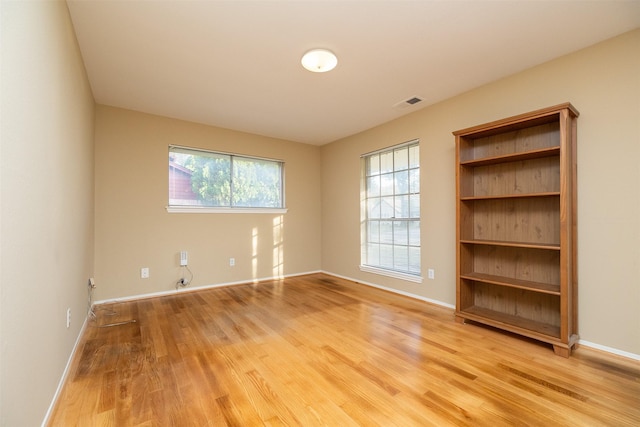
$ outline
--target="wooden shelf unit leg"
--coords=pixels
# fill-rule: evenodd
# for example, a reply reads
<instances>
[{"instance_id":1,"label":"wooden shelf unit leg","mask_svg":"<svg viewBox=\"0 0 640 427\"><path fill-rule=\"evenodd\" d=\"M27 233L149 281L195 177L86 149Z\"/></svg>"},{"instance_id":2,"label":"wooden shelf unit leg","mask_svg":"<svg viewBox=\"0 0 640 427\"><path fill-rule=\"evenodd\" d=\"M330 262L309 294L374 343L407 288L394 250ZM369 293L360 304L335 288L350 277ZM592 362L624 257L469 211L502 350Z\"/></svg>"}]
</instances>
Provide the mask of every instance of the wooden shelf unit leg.
<instances>
[{"instance_id":1,"label":"wooden shelf unit leg","mask_svg":"<svg viewBox=\"0 0 640 427\"><path fill-rule=\"evenodd\" d=\"M455 319L456 323L463 324L467 323L466 322L466 319L464 317L458 316L456 314Z\"/></svg>"},{"instance_id":2,"label":"wooden shelf unit leg","mask_svg":"<svg viewBox=\"0 0 640 427\"><path fill-rule=\"evenodd\" d=\"M561 356L567 358L571 355L571 348L557 345L553 345L554 353L559 356Z\"/></svg>"}]
</instances>

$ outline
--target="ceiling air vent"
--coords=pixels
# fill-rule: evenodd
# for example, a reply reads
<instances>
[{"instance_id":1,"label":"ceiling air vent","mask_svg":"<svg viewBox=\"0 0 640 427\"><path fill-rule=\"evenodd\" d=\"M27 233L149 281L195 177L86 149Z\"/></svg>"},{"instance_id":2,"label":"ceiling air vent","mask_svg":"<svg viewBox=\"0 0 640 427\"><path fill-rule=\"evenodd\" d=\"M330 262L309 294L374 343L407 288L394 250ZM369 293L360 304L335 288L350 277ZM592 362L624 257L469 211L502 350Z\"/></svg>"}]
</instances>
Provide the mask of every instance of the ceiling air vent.
<instances>
[{"instance_id":1,"label":"ceiling air vent","mask_svg":"<svg viewBox=\"0 0 640 427\"><path fill-rule=\"evenodd\" d=\"M393 108L400 109L406 108L421 102L422 100L423 99L417 96L414 96L407 99L401 101L393 105Z\"/></svg>"}]
</instances>

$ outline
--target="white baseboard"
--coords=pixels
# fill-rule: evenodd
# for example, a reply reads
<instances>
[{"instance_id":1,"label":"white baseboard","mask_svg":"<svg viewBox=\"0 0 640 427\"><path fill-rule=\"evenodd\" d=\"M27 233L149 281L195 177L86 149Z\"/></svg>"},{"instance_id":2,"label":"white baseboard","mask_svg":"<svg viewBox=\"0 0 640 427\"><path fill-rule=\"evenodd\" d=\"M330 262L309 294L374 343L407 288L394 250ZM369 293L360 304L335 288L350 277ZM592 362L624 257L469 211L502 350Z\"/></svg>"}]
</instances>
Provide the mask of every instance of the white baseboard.
<instances>
[{"instance_id":1,"label":"white baseboard","mask_svg":"<svg viewBox=\"0 0 640 427\"><path fill-rule=\"evenodd\" d=\"M333 276L359 283L369 286L387 291L427 302L436 305L452 309L455 309L455 305L450 304L437 300L432 299L422 296L398 290L399 289L391 288L353 278L337 274L327 271L321 271L322 273Z\"/></svg>"},{"instance_id":2,"label":"white baseboard","mask_svg":"<svg viewBox=\"0 0 640 427\"><path fill-rule=\"evenodd\" d=\"M583 340L579 340L578 343L579 345L599 350L627 358L635 360L640 361L640 355L606 346L591 342Z\"/></svg>"},{"instance_id":3,"label":"white baseboard","mask_svg":"<svg viewBox=\"0 0 640 427\"><path fill-rule=\"evenodd\" d=\"M48 423L56 403L68 377L70 369L82 338L84 335L89 319L88 315L87 315L76 339L73 347L60 380L49 407L42 422L41 427L45 427Z\"/></svg>"},{"instance_id":4,"label":"white baseboard","mask_svg":"<svg viewBox=\"0 0 640 427\"><path fill-rule=\"evenodd\" d=\"M161 291L152 293L140 294L118 298L95 301L93 305L99 305L109 303L114 303L128 301L133 301L137 300L179 294L177 293L191 292L215 288L246 284L251 283L255 283L272 280L277 280L286 278L318 273L322 272L320 269L315 271L311 271L285 275L260 278L249 279L238 281L215 284L204 285L196 287L190 287L180 288L176 290Z\"/></svg>"}]
</instances>

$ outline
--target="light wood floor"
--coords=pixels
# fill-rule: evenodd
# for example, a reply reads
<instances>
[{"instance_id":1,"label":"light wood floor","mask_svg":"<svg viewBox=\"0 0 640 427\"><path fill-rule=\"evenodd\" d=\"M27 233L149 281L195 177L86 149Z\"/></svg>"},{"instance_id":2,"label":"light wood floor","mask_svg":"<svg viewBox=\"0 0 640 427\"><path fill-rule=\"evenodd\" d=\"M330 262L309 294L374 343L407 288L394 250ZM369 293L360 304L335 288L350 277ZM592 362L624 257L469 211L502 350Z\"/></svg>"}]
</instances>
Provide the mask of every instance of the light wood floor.
<instances>
[{"instance_id":1,"label":"light wood floor","mask_svg":"<svg viewBox=\"0 0 640 427\"><path fill-rule=\"evenodd\" d=\"M475 325L455 323L453 311L330 276L317 274L276 281L214 289L98 307L97 320L87 327L71 371L51 419L51 426L343 426L390 426L505 425L640 426L640 363L583 347L568 359L554 355L552 347ZM113 327L98 326L131 319L137 322Z\"/></svg>"}]
</instances>

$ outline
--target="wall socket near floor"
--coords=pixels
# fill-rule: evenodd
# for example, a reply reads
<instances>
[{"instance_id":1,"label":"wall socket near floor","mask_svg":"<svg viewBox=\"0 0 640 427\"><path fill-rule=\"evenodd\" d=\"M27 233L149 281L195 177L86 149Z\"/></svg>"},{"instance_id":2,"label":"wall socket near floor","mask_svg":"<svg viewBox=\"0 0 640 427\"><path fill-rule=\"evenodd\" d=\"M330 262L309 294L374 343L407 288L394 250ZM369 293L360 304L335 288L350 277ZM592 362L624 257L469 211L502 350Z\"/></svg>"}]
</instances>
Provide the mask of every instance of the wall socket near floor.
<instances>
[{"instance_id":1,"label":"wall socket near floor","mask_svg":"<svg viewBox=\"0 0 640 427\"><path fill-rule=\"evenodd\" d=\"M229 258L229 265L231 266L235 266L235 258Z\"/></svg>"},{"instance_id":2,"label":"wall socket near floor","mask_svg":"<svg viewBox=\"0 0 640 427\"><path fill-rule=\"evenodd\" d=\"M149 268L141 268L140 273L140 277L143 279L149 278Z\"/></svg>"},{"instance_id":3,"label":"wall socket near floor","mask_svg":"<svg viewBox=\"0 0 640 427\"><path fill-rule=\"evenodd\" d=\"M435 279L435 270L433 269L428 269L428 279L433 279L431 280Z\"/></svg>"},{"instance_id":4,"label":"wall socket near floor","mask_svg":"<svg viewBox=\"0 0 640 427\"><path fill-rule=\"evenodd\" d=\"M69 308L67 308L66 315L66 327L69 328L70 328L71 320L71 309Z\"/></svg>"}]
</instances>

